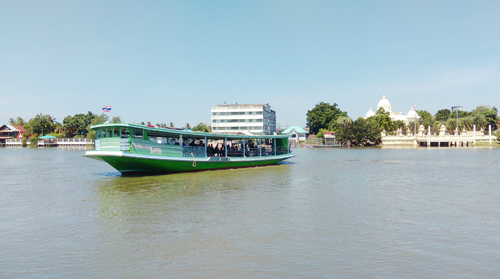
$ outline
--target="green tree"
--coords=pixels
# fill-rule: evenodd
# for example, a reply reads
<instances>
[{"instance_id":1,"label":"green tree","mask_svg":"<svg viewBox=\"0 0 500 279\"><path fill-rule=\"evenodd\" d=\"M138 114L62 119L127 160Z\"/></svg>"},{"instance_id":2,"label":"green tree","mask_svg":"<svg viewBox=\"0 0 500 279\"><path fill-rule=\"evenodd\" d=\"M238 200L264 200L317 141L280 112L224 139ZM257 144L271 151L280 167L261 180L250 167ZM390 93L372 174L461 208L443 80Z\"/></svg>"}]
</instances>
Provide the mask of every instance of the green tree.
<instances>
[{"instance_id":1,"label":"green tree","mask_svg":"<svg viewBox=\"0 0 500 279\"><path fill-rule=\"evenodd\" d=\"M324 133L329 130L325 129L320 129L316 135L316 138L321 138L324 143Z\"/></svg>"},{"instance_id":2,"label":"green tree","mask_svg":"<svg viewBox=\"0 0 500 279\"><path fill-rule=\"evenodd\" d=\"M194 131L205 132L209 132L209 128L206 124L202 123L200 123L198 124L191 129Z\"/></svg>"},{"instance_id":3,"label":"green tree","mask_svg":"<svg viewBox=\"0 0 500 279\"><path fill-rule=\"evenodd\" d=\"M401 120L395 120L397 121L393 121L395 128L396 129L400 129L404 132L406 132L407 128L405 122Z\"/></svg>"},{"instance_id":4,"label":"green tree","mask_svg":"<svg viewBox=\"0 0 500 279\"><path fill-rule=\"evenodd\" d=\"M455 118L450 118L443 123L445 124L447 131L451 134L453 134L457 128L457 119ZM459 131L463 130L464 124L464 122L462 118L459 118L458 125L458 127Z\"/></svg>"},{"instance_id":5,"label":"green tree","mask_svg":"<svg viewBox=\"0 0 500 279\"><path fill-rule=\"evenodd\" d=\"M435 120L443 121L443 122L449 119L451 115L451 111L448 109L441 109L436 112L435 117L434 115Z\"/></svg>"},{"instance_id":6,"label":"green tree","mask_svg":"<svg viewBox=\"0 0 500 279\"><path fill-rule=\"evenodd\" d=\"M409 121L406 126L407 126L407 131L411 131L409 132L414 133L418 132L419 124L418 125L418 120L416 121Z\"/></svg>"},{"instance_id":7,"label":"green tree","mask_svg":"<svg viewBox=\"0 0 500 279\"><path fill-rule=\"evenodd\" d=\"M379 108L374 116L371 117L366 120L373 123L373 124L377 124L380 129L380 130L393 131L397 128L395 124L390 117L390 116L389 112L386 112L383 108Z\"/></svg>"},{"instance_id":8,"label":"green tree","mask_svg":"<svg viewBox=\"0 0 500 279\"><path fill-rule=\"evenodd\" d=\"M88 131L87 127L91 124L96 115L89 111L87 114L77 114L73 116L66 116L63 121L63 129L66 137L71 138L75 136L85 137L87 135ZM106 115L106 121L108 118Z\"/></svg>"},{"instance_id":9,"label":"green tree","mask_svg":"<svg viewBox=\"0 0 500 279\"><path fill-rule=\"evenodd\" d=\"M120 116L113 116L111 122L112 123L122 123Z\"/></svg>"},{"instance_id":10,"label":"green tree","mask_svg":"<svg viewBox=\"0 0 500 279\"><path fill-rule=\"evenodd\" d=\"M366 120L360 117L355 121L353 122L348 119L343 118L335 130L337 142L343 145L352 146L370 146L377 145L381 143L381 129L378 125L376 121Z\"/></svg>"},{"instance_id":11,"label":"green tree","mask_svg":"<svg viewBox=\"0 0 500 279\"><path fill-rule=\"evenodd\" d=\"M498 114L498 110L496 107L486 106L478 106L478 107L470 113L474 117L476 125L486 129L490 125L492 126L492 130L497 130L498 128L497 124L500 119L497 114ZM482 117L480 116L484 116L484 118Z\"/></svg>"},{"instance_id":12,"label":"green tree","mask_svg":"<svg viewBox=\"0 0 500 279\"><path fill-rule=\"evenodd\" d=\"M461 118L459 121L460 125L462 129L465 128L465 129L470 131L473 130L473 126L475 125L475 120L473 116L471 115L469 115L469 116ZM478 116L478 118L481 118L481 116ZM481 122L481 120L477 120L480 122ZM484 119L484 116L483 117Z\"/></svg>"},{"instance_id":13,"label":"green tree","mask_svg":"<svg viewBox=\"0 0 500 279\"><path fill-rule=\"evenodd\" d=\"M334 130L336 127L336 123L337 119L341 116L347 116L347 112L344 112L339 109L337 104L335 102L333 105L327 104L329 103L320 102L311 110L307 111L307 125L310 129L310 133L314 134L318 133L320 129Z\"/></svg>"},{"instance_id":14,"label":"green tree","mask_svg":"<svg viewBox=\"0 0 500 279\"><path fill-rule=\"evenodd\" d=\"M30 119L27 125L25 125L28 131L33 134L38 134L44 136L42 135L48 134L54 131L55 127L55 122L56 124L55 118L49 115L45 115L41 113L38 113L34 118Z\"/></svg>"},{"instance_id":15,"label":"green tree","mask_svg":"<svg viewBox=\"0 0 500 279\"><path fill-rule=\"evenodd\" d=\"M29 139L30 133L27 133L23 134L23 135L21 143L21 147L25 147L27 146L27 142Z\"/></svg>"},{"instance_id":16,"label":"green tree","mask_svg":"<svg viewBox=\"0 0 500 279\"><path fill-rule=\"evenodd\" d=\"M35 136L31 137L29 147L32 148L37 148L38 145L36 144L38 144L39 136L38 134L34 134L34 135Z\"/></svg>"},{"instance_id":17,"label":"green tree","mask_svg":"<svg viewBox=\"0 0 500 279\"><path fill-rule=\"evenodd\" d=\"M17 119L9 118L9 124L12 125L19 125L23 126L23 127L27 125L27 123L20 117L15 118Z\"/></svg>"},{"instance_id":18,"label":"green tree","mask_svg":"<svg viewBox=\"0 0 500 279\"><path fill-rule=\"evenodd\" d=\"M417 113L420 118L419 119L419 124L423 125L425 129L428 129L428 127L433 125L434 121L432 114L425 110L417 110Z\"/></svg>"},{"instance_id":19,"label":"green tree","mask_svg":"<svg viewBox=\"0 0 500 279\"><path fill-rule=\"evenodd\" d=\"M97 125L105 123L108 119L109 118L106 114L102 113L101 115L94 115L94 117L91 122L86 128L87 131L86 138L95 140L96 138L96 134L95 130L90 130L91 126Z\"/></svg>"}]
</instances>

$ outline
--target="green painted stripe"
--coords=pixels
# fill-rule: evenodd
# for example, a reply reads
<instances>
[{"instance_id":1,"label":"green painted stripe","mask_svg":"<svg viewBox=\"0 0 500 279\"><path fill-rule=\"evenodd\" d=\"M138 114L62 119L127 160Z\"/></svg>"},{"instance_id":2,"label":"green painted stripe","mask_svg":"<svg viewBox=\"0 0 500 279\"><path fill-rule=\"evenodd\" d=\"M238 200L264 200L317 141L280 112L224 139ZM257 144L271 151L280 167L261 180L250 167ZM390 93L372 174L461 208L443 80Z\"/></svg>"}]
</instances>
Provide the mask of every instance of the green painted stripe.
<instances>
[{"instance_id":1,"label":"green painted stripe","mask_svg":"<svg viewBox=\"0 0 500 279\"><path fill-rule=\"evenodd\" d=\"M101 160L106 162L119 171L123 173L132 172L144 172L167 173L198 171L236 168L260 166L274 164L294 156L280 156L268 158L262 158L262 160L250 159L252 160L224 161L197 161L194 165L192 160L180 159L179 158L170 160L163 158L154 159L150 158L143 158L139 156L119 156L96 154L92 156L90 152L87 156L88 157Z\"/></svg>"}]
</instances>

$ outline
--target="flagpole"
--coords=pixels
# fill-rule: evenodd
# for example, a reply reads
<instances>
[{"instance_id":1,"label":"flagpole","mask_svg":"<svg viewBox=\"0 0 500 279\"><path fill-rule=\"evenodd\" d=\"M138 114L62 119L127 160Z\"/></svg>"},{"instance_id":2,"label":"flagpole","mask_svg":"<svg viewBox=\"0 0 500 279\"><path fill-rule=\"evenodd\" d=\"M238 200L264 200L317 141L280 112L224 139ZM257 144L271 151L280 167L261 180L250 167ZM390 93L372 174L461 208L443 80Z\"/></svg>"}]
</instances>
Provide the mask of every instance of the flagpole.
<instances>
[{"instance_id":1,"label":"flagpole","mask_svg":"<svg viewBox=\"0 0 500 279\"><path fill-rule=\"evenodd\" d=\"M107 121L108 119L108 123L111 123L111 108L113 107L109 106L103 106L102 111L105 113L109 113L108 117Z\"/></svg>"}]
</instances>

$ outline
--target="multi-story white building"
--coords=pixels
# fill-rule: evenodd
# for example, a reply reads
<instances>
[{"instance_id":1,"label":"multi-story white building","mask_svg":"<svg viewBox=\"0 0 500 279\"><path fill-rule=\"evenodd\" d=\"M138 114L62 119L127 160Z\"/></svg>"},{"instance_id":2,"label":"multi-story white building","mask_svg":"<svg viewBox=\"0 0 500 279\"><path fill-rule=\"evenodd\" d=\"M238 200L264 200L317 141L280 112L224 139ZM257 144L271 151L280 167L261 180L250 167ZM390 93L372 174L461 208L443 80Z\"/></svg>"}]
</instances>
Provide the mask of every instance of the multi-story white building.
<instances>
[{"instance_id":1,"label":"multi-story white building","mask_svg":"<svg viewBox=\"0 0 500 279\"><path fill-rule=\"evenodd\" d=\"M270 135L276 133L276 113L269 104L235 104L227 105L217 105L211 109L212 114L211 118L212 132L217 133L230 133L247 132L258 135Z\"/></svg>"}]
</instances>

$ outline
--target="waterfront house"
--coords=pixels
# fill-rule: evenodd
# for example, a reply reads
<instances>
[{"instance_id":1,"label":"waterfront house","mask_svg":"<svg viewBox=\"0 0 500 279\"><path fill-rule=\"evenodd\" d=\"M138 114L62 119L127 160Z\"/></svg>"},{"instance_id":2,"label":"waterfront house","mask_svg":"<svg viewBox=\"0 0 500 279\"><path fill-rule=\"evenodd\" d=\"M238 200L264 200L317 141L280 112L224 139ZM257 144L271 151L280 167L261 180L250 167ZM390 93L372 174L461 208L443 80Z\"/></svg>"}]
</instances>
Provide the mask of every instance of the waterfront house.
<instances>
[{"instance_id":1,"label":"waterfront house","mask_svg":"<svg viewBox=\"0 0 500 279\"><path fill-rule=\"evenodd\" d=\"M329 131L325 131L324 133L325 145L335 145L336 143L336 139L335 132Z\"/></svg>"},{"instance_id":2,"label":"waterfront house","mask_svg":"<svg viewBox=\"0 0 500 279\"><path fill-rule=\"evenodd\" d=\"M5 145L6 139L16 138L14 139L22 139L23 135L27 132L25 128L20 125L2 125L0 128L0 143Z\"/></svg>"},{"instance_id":3,"label":"waterfront house","mask_svg":"<svg viewBox=\"0 0 500 279\"><path fill-rule=\"evenodd\" d=\"M290 139L292 145L296 145L300 143L300 142L304 142L306 141L308 132L302 128L298 126L290 126L282 132L281 133L281 134L292 135L292 137Z\"/></svg>"}]
</instances>

